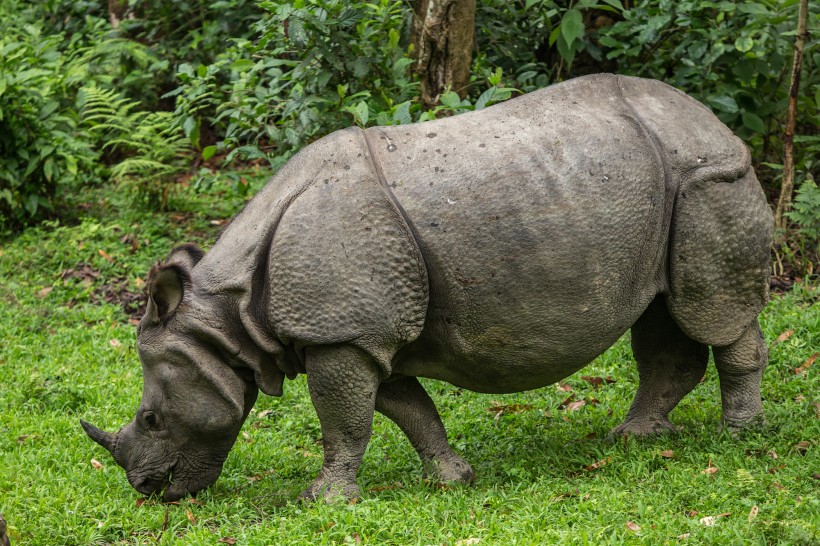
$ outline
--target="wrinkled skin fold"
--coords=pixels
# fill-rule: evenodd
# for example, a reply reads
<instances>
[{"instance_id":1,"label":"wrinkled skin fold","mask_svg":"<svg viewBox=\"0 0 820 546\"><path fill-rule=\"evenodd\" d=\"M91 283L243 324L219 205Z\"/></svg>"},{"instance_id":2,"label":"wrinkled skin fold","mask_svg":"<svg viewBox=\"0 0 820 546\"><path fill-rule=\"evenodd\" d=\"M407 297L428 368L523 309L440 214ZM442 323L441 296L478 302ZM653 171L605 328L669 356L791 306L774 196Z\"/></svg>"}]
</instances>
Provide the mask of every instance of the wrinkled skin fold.
<instances>
[{"instance_id":1,"label":"wrinkled skin fold","mask_svg":"<svg viewBox=\"0 0 820 546\"><path fill-rule=\"evenodd\" d=\"M767 300L772 218L744 145L701 104L659 81L597 74L565 82L480 111L418 125L343 130L315 142L291 159L226 228L207 255L191 244L177 248L148 275L149 304L137 334L144 379L143 397L133 421L114 434L83 423L86 434L109 451L138 492L175 499L213 484L259 392L280 397L285 379L304 373L321 424L325 457L322 471L301 495L307 499L357 496L356 474L369 439L374 411L380 411L400 427L418 453L425 475L438 480L472 482L473 468L450 448L442 421L417 377L437 379L480 392L499 393L539 388L563 379L593 360L630 328L640 382L630 412L612 433L643 435L675 430L667 415L701 379L712 351L721 384L723 426L735 430L763 421L760 386L768 355L757 318Z\"/></svg>"}]
</instances>

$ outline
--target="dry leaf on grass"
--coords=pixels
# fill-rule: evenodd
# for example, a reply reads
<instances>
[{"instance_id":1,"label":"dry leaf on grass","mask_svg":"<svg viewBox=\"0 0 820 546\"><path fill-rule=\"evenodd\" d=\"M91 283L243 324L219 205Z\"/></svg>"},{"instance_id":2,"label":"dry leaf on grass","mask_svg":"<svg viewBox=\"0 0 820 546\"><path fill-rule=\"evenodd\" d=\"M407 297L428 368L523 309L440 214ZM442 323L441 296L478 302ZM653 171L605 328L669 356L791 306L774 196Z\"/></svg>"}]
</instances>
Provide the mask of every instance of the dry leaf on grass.
<instances>
[{"instance_id":1,"label":"dry leaf on grass","mask_svg":"<svg viewBox=\"0 0 820 546\"><path fill-rule=\"evenodd\" d=\"M114 258L111 257L108 253L101 249L98 250L99 255L103 257L104 259L110 263L114 263Z\"/></svg>"},{"instance_id":2,"label":"dry leaf on grass","mask_svg":"<svg viewBox=\"0 0 820 546\"><path fill-rule=\"evenodd\" d=\"M186 509L186 515L191 524L196 525L196 519L192 513L191 511Z\"/></svg>"},{"instance_id":3,"label":"dry leaf on grass","mask_svg":"<svg viewBox=\"0 0 820 546\"><path fill-rule=\"evenodd\" d=\"M700 519L699 521L702 525L707 526L713 526L719 518L724 517L731 515L729 512L725 513L719 514L715 516L707 516Z\"/></svg>"},{"instance_id":4,"label":"dry leaf on grass","mask_svg":"<svg viewBox=\"0 0 820 546\"><path fill-rule=\"evenodd\" d=\"M520 413L534 409L534 406L527 404L514 404L510 405L496 405L489 407L487 411L495 414L494 416L494 420L500 420L501 416L508 413Z\"/></svg>"},{"instance_id":5,"label":"dry leaf on grass","mask_svg":"<svg viewBox=\"0 0 820 546\"><path fill-rule=\"evenodd\" d=\"M572 392L573 388L568 384L564 383L558 383L560 384L556 384L556 389L560 391L567 392Z\"/></svg>"},{"instance_id":6,"label":"dry leaf on grass","mask_svg":"<svg viewBox=\"0 0 820 546\"><path fill-rule=\"evenodd\" d=\"M635 533L639 533L641 529L641 527L635 523L630 521L627 521L625 525L625 526L628 530L633 532Z\"/></svg>"},{"instance_id":7,"label":"dry leaf on grass","mask_svg":"<svg viewBox=\"0 0 820 546\"><path fill-rule=\"evenodd\" d=\"M570 403L566 406L565 411L566 412L571 412L579 410L582 407L586 405L586 401L584 400L578 400Z\"/></svg>"},{"instance_id":8,"label":"dry leaf on grass","mask_svg":"<svg viewBox=\"0 0 820 546\"><path fill-rule=\"evenodd\" d=\"M471 538L461 539L456 541L456 546L468 546L478 544L480 543L481 539L476 537L469 537Z\"/></svg>"},{"instance_id":9,"label":"dry leaf on grass","mask_svg":"<svg viewBox=\"0 0 820 546\"><path fill-rule=\"evenodd\" d=\"M114 348L118 348L122 346L122 344L118 339L114 338L113 338L109 340L109 345Z\"/></svg>"},{"instance_id":10,"label":"dry leaf on grass","mask_svg":"<svg viewBox=\"0 0 820 546\"><path fill-rule=\"evenodd\" d=\"M807 441L802 441L797 443L793 446L796 451L800 454L804 456L805 456L811 444Z\"/></svg>"},{"instance_id":11,"label":"dry leaf on grass","mask_svg":"<svg viewBox=\"0 0 820 546\"><path fill-rule=\"evenodd\" d=\"M589 465L585 467L585 471L592 471L600 468L612 462L612 457L610 456Z\"/></svg>"},{"instance_id":12,"label":"dry leaf on grass","mask_svg":"<svg viewBox=\"0 0 820 546\"><path fill-rule=\"evenodd\" d=\"M770 347L773 347L779 343L781 343L785 341L791 337L795 332L792 328L781 333L776 340L772 343Z\"/></svg>"},{"instance_id":13,"label":"dry leaf on grass","mask_svg":"<svg viewBox=\"0 0 820 546\"><path fill-rule=\"evenodd\" d=\"M221 537L217 542L221 544L235 545L237 542L236 538L230 537Z\"/></svg>"},{"instance_id":14,"label":"dry leaf on grass","mask_svg":"<svg viewBox=\"0 0 820 546\"><path fill-rule=\"evenodd\" d=\"M672 450L664 450L660 452L661 457L669 459L674 458L674 451Z\"/></svg>"},{"instance_id":15,"label":"dry leaf on grass","mask_svg":"<svg viewBox=\"0 0 820 546\"><path fill-rule=\"evenodd\" d=\"M690 535L690 533L684 533L682 534L677 536L676 538L679 540L683 540L687 539Z\"/></svg>"},{"instance_id":16,"label":"dry leaf on grass","mask_svg":"<svg viewBox=\"0 0 820 546\"><path fill-rule=\"evenodd\" d=\"M754 505L751 509L748 516L748 521L751 522L757 517L759 510L758 506Z\"/></svg>"},{"instance_id":17,"label":"dry leaf on grass","mask_svg":"<svg viewBox=\"0 0 820 546\"><path fill-rule=\"evenodd\" d=\"M581 376L581 379L589 383L595 387L598 387L605 383L610 384L617 382L610 376L605 377L591 376Z\"/></svg>"},{"instance_id":18,"label":"dry leaf on grass","mask_svg":"<svg viewBox=\"0 0 820 546\"><path fill-rule=\"evenodd\" d=\"M263 419L267 417L272 414L273 414L273 410L271 409L266 409L259 413L257 417L260 419Z\"/></svg>"},{"instance_id":19,"label":"dry leaf on grass","mask_svg":"<svg viewBox=\"0 0 820 546\"><path fill-rule=\"evenodd\" d=\"M53 290L53 286L48 286L41 289L35 293L35 296L40 299L42 299L48 296L51 291Z\"/></svg>"},{"instance_id":20,"label":"dry leaf on grass","mask_svg":"<svg viewBox=\"0 0 820 546\"><path fill-rule=\"evenodd\" d=\"M707 468L702 471L703 474L706 474L711 476L718 472L718 468L712 464L712 462L710 458Z\"/></svg>"},{"instance_id":21,"label":"dry leaf on grass","mask_svg":"<svg viewBox=\"0 0 820 546\"><path fill-rule=\"evenodd\" d=\"M90 462L91 462L92 467L96 470L100 470L104 468L103 464L98 461L97 460L92 458Z\"/></svg>"},{"instance_id":22,"label":"dry leaf on grass","mask_svg":"<svg viewBox=\"0 0 820 546\"><path fill-rule=\"evenodd\" d=\"M820 355L820 352L816 352L810 356L802 365L794 369L793 372L796 375L800 375L804 373L815 361Z\"/></svg>"}]
</instances>

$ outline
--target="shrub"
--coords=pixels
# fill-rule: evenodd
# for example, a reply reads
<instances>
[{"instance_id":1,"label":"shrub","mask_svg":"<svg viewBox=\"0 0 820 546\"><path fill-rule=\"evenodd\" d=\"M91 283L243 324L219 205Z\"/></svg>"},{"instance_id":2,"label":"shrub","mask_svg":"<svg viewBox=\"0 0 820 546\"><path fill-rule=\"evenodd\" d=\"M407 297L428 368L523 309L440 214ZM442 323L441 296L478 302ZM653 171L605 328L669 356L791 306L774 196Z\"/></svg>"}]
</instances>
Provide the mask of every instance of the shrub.
<instances>
[{"instance_id":1,"label":"shrub","mask_svg":"<svg viewBox=\"0 0 820 546\"><path fill-rule=\"evenodd\" d=\"M52 199L62 190L73 186L93 175L97 154L79 125L73 98L77 76L83 67L59 49L64 35L43 35L40 26L32 24L11 25L7 18L0 26L0 214L0 229L13 228L43 217L44 212L53 209Z\"/></svg>"}]
</instances>

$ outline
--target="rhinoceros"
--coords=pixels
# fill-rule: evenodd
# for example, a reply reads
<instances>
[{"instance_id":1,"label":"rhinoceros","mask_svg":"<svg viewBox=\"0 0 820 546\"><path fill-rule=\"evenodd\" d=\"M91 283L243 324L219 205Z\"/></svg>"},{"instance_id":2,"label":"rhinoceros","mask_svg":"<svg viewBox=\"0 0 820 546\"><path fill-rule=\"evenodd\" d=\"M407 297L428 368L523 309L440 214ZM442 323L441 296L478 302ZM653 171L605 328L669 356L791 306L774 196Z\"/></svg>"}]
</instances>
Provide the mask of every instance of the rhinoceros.
<instances>
[{"instance_id":1,"label":"rhinoceros","mask_svg":"<svg viewBox=\"0 0 820 546\"><path fill-rule=\"evenodd\" d=\"M284 379L303 373L322 428L324 467L301 497L357 496L356 475L369 440L374 409L395 422L408 437L431 479L471 482L473 468L450 448L438 411L417 378L433 378L482 393L507 393L539 388L565 378L596 358L628 330L640 377L636 397L616 434L646 435L673 430L668 414L703 376L711 347L720 381L723 426L734 430L762 420L760 385L768 354L757 318L767 301L772 216L743 143L702 104L659 81L605 74L573 79L479 111L417 125L343 129L312 143L292 158L226 227L207 254L190 244L177 248L149 275L149 305L136 333L145 386L135 419L115 434L82 423L89 436L110 451L137 491L174 500L213 484L259 392L281 396Z\"/></svg>"}]
</instances>

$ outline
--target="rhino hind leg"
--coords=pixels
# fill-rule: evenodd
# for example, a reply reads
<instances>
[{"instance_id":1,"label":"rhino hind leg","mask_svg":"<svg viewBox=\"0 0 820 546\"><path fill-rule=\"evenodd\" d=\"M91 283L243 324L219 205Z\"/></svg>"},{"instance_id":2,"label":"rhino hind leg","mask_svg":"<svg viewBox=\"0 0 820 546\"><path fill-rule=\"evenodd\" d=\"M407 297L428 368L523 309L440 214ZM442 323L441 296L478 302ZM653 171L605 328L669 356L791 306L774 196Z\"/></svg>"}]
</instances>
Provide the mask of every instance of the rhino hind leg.
<instances>
[{"instance_id":1,"label":"rhino hind leg","mask_svg":"<svg viewBox=\"0 0 820 546\"><path fill-rule=\"evenodd\" d=\"M768 361L768 350L758 321L755 317L737 341L722 347L713 347L713 353L719 377L722 401L722 414L721 427L733 432L752 426L765 423L761 400L761 382L763 373Z\"/></svg>"},{"instance_id":2,"label":"rhino hind leg","mask_svg":"<svg viewBox=\"0 0 820 546\"><path fill-rule=\"evenodd\" d=\"M458 482L471 483L474 478L474 472L470 465L452 450L447 440L446 432L433 401L415 377L407 377L394 381L383 383L379 388L376 399L376 410L395 422L407 436L420 458L423 466L424 477L444 482Z\"/></svg>"},{"instance_id":3,"label":"rhino hind leg","mask_svg":"<svg viewBox=\"0 0 820 546\"><path fill-rule=\"evenodd\" d=\"M356 474L370 438L376 397L380 379L378 366L370 355L358 348L346 345L308 347L305 352L308 388L321 425L324 453L323 467L319 475L299 497L304 500L324 499L330 501L340 496L351 499L359 496L359 489L356 483Z\"/></svg>"},{"instance_id":4,"label":"rhino hind leg","mask_svg":"<svg viewBox=\"0 0 820 546\"><path fill-rule=\"evenodd\" d=\"M611 431L611 435L625 434L643 436L668 432L676 430L667 416L682 398L697 385L705 372L708 361L708 347L689 338L678 326L668 312L664 297L658 295L632 328L632 348L639 370L639 387L625 421Z\"/></svg>"}]
</instances>

